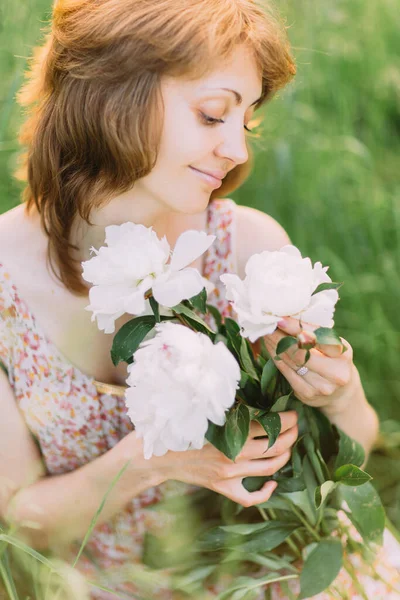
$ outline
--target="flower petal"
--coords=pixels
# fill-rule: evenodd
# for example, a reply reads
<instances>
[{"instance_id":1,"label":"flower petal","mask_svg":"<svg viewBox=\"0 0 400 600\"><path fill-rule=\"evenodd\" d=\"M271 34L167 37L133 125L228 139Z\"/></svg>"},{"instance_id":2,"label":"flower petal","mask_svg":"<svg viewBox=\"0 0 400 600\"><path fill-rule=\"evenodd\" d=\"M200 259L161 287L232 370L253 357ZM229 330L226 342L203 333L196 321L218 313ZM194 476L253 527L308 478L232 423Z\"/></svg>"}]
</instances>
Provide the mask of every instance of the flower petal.
<instances>
[{"instance_id":1,"label":"flower petal","mask_svg":"<svg viewBox=\"0 0 400 600\"><path fill-rule=\"evenodd\" d=\"M237 300L237 299L241 294L245 294L244 282L236 275L230 274L225 274L220 277L221 282L225 285L226 289L226 299L229 301Z\"/></svg>"},{"instance_id":2,"label":"flower petal","mask_svg":"<svg viewBox=\"0 0 400 600\"><path fill-rule=\"evenodd\" d=\"M339 297L339 296L336 290L328 290L319 293L312 297L309 307L301 313L301 318L304 322L322 327L332 328L334 324L333 318L335 310L335 305Z\"/></svg>"},{"instance_id":3,"label":"flower petal","mask_svg":"<svg viewBox=\"0 0 400 600\"><path fill-rule=\"evenodd\" d=\"M93 315L91 320L97 319L97 324L100 331L104 331L105 334L111 334L115 332L115 321L119 318L124 314L122 310L118 313L115 313L112 315L101 314Z\"/></svg>"},{"instance_id":4,"label":"flower petal","mask_svg":"<svg viewBox=\"0 0 400 600\"><path fill-rule=\"evenodd\" d=\"M283 246L279 251L294 257L299 258L301 259L302 257L300 250L296 247L292 245L288 244L288 245Z\"/></svg>"},{"instance_id":5,"label":"flower petal","mask_svg":"<svg viewBox=\"0 0 400 600\"><path fill-rule=\"evenodd\" d=\"M175 271L181 270L191 264L205 252L212 244L216 240L216 236L208 235L203 231L190 230L183 233L177 240L170 263L170 268Z\"/></svg>"},{"instance_id":6,"label":"flower petal","mask_svg":"<svg viewBox=\"0 0 400 600\"><path fill-rule=\"evenodd\" d=\"M277 318L273 323L260 324L256 324L248 322L244 322L242 325L243 331L242 336L249 339L253 343L257 341L260 338L272 334L276 330L278 322Z\"/></svg>"},{"instance_id":7,"label":"flower petal","mask_svg":"<svg viewBox=\"0 0 400 600\"><path fill-rule=\"evenodd\" d=\"M167 273L157 278L153 286L153 295L155 299L160 305L171 308L177 305L183 300L191 298L199 294L204 287L203 279L199 272L195 269L189 268L180 271Z\"/></svg>"}]
</instances>

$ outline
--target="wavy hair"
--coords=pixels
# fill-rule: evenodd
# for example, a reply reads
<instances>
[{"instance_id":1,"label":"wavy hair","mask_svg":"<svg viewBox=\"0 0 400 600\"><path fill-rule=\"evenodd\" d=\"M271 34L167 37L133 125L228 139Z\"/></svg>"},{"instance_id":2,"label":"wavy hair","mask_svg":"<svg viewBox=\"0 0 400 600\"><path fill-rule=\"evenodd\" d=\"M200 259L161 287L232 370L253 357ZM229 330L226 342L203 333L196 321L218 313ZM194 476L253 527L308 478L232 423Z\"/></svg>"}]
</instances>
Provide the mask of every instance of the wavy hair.
<instances>
[{"instance_id":1,"label":"wavy hair","mask_svg":"<svg viewBox=\"0 0 400 600\"><path fill-rule=\"evenodd\" d=\"M70 239L72 226L78 216L90 223L91 210L105 204L112 196L129 190L136 180L147 175L155 165L162 128L161 79L163 75L201 77L216 67L216 61L227 59L238 44L246 44L252 51L262 76L263 91L259 106L290 81L295 71L284 27L267 3L262 0L184 0L134 0L57 0L54 5L52 21L44 45L34 51L27 79L18 96L19 103L27 109L27 118L20 131L20 142L26 150L17 176L27 182L23 196L28 212L35 207L40 215L42 226L48 237L48 259L53 273L74 294L87 294ZM251 166L249 162L233 169L213 196L225 196L239 187L248 176Z\"/></svg>"}]
</instances>

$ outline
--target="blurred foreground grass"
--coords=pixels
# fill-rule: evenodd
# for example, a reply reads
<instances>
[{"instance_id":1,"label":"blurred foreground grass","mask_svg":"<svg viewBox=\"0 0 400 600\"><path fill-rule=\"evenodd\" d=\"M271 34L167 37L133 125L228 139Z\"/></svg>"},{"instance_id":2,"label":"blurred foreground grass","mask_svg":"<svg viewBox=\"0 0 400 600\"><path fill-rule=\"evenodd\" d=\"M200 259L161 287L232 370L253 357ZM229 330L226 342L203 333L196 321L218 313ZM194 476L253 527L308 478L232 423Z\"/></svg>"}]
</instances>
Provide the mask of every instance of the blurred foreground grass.
<instances>
[{"instance_id":1,"label":"blurred foreground grass","mask_svg":"<svg viewBox=\"0 0 400 600\"><path fill-rule=\"evenodd\" d=\"M296 81L264 110L263 136L255 144L257 156L253 175L234 197L238 202L251 205L270 213L285 227L294 243L315 260L331 265L330 273L334 281L344 281L336 322L337 330L354 346L355 356L369 399L379 412L384 433L382 447L371 459L370 468L392 520L400 527L400 310L400 181L398 164L400 147L400 13L397 0L382 0L378 4L359 0L324 3L314 0L279 2L282 14L286 16L298 65ZM0 7L0 67L2 82L0 93L0 212L18 203L20 187L11 178L17 148L16 133L21 116L14 100L31 47L39 39L41 21L45 21L50 4L48 0L4 0Z\"/></svg>"}]
</instances>

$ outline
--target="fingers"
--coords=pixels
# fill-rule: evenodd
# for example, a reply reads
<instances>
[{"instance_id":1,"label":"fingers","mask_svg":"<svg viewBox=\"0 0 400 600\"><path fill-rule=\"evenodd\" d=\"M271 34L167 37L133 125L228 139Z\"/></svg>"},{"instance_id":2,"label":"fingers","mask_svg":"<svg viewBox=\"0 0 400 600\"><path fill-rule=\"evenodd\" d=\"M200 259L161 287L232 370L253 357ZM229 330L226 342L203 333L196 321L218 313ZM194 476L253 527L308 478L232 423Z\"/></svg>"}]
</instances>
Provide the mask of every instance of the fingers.
<instances>
[{"instance_id":1,"label":"fingers","mask_svg":"<svg viewBox=\"0 0 400 600\"><path fill-rule=\"evenodd\" d=\"M296 337L300 332L301 334L302 329L306 329L309 331L315 331L319 326L314 325L307 323L300 323L300 321L291 317L285 317L278 322L278 326L281 331L288 335Z\"/></svg>"},{"instance_id":2,"label":"fingers","mask_svg":"<svg viewBox=\"0 0 400 600\"><path fill-rule=\"evenodd\" d=\"M303 329L313 332L320 327L307 323L302 323L298 320L290 317L286 317L278 323L279 330L285 334L296 337ZM343 352L342 346L338 345L328 345L316 344L321 353L328 357L337 358L341 356ZM346 342L342 339L342 343ZM348 346L347 342L344 344Z\"/></svg>"},{"instance_id":3,"label":"fingers","mask_svg":"<svg viewBox=\"0 0 400 600\"><path fill-rule=\"evenodd\" d=\"M275 481L267 481L259 491L249 492L243 487L241 478L239 478L229 482L228 484L224 483L215 487L215 491L224 495L233 501L245 507L255 506L256 505L268 501L278 485Z\"/></svg>"},{"instance_id":4,"label":"fingers","mask_svg":"<svg viewBox=\"0 0 400 600\"><path fill-rule=\"evenodd\" d=\"M263 459L243 461L235 464L235 469L231 471L235 473L235 477L242 478L252 476L272 476L285 465L290 460L291 454L290 450L288 450L278 456Z\"/></svg>"},{"instance_id":5,"label":"fingers","mask_svg":"<svg viewBox=\"0 0 400 600\"><path fill-rule=\"evenodd\" d=\"M288 411L279 413L281 420L281 433L286 431L296 425L298 418L296 411ZM266 435L265 431L261 424L255 421L251 421L250 425L249 438L254 438L264 436Z\"/></svg>"},{"instance_id":6,"label":"fingers","mask_svg":"<svg viewBox=\"0 0 400 600\"><path fill-rule=\"evenodd\" d=\"M243 498L238 497L236 501L240 504L245 507L255 506L263 503L268 501L275 490L278 484L272 481L270 481L265 483L261 490L250 493L248 491ZM246 492L245 488L241 488Z\"/></svg>"},{"instance_id":7,"label":"fingers","mask_svg":"<svg viewBox=\"0 0 400 600\"><path fill-rule=\"evenodd\" d=\"M306 366L313 374L317 373L321 377L339 386L343 386L347 384L351 377L353 353L350 344L342 338L340 338L347 351L343 354L341 349L338 357L333 356L338 353L338 346L324 346L324 354L320 348L315 348L310 351L311 356ZM275 363L284 375L288 371L281 368L282 362L286 363L294 373L304 364L306 356L306 351L298 349L294 346L280 356L282 360ZM266 341L266 347L273 357L276 350L276 345L282 337L280 333L267 336ZM313 386L315 382L311 382L311 373L304 378ZM333 355L325 354L325 350ZM273 340L273 336L280 337Z\"/></svg>"},{"instance_id":8,"label":"fingers","mask_svg":"<svg viewBox=\"0 0 400 600\"><path fill-rule=\"evenodd\" d=\"M268 438L264 437L263 439L253 439L248 441L237 458L237 462L242 461L254 460L278 456L284 453L292 447L296 441L298 436L298 427L296 423L292 428L281 434L279 436L275 443L271 448L267 450L268 446Z\"/></svg>"}]
</instances>

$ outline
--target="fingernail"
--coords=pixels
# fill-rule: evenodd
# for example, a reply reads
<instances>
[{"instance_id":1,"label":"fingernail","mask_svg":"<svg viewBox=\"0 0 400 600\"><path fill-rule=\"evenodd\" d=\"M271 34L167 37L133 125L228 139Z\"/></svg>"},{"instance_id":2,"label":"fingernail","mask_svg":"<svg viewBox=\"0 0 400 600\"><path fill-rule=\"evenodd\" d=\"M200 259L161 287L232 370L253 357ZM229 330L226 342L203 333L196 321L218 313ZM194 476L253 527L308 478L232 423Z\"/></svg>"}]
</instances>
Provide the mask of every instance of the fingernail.
<instances>
[{"instance_id":1,"label":"fingernail","mask_svg":"<svg viewBox=\"0 0 400 600\"><path fill-rule=\"evenodd\" d=\"M284 319L283 319L278 322L278 326L279 328L283 328L287 327L288 323L288 321Z\"/></svg>"},{"instance_id":2,"label":"fingernail","mask_svg":"<svg viewBox=\"0 0 400 600\"><path fill-rule=\"evenodd\" d=\"M297 336L298 344L299 349L309 350L315 347L317 343L317 339L315 334L313 332L304 330Z\"/></svg>"},{"instance_id":3,"label":"fingernail","mask_svg":"<svg viewBox=\"0 0 400 600\"><path fill-rule=\"evenodd\" d=\"M278 483L276 482L272 482L274 483L271 483L270 488L272 494L276 489L278 487Z\"/></svg>"}]
</instances>

